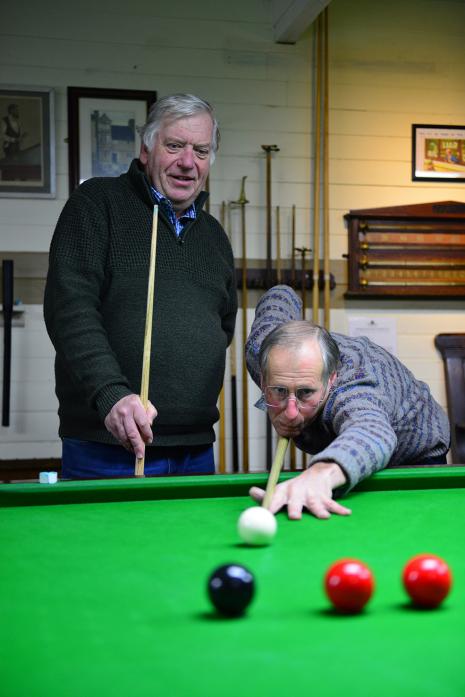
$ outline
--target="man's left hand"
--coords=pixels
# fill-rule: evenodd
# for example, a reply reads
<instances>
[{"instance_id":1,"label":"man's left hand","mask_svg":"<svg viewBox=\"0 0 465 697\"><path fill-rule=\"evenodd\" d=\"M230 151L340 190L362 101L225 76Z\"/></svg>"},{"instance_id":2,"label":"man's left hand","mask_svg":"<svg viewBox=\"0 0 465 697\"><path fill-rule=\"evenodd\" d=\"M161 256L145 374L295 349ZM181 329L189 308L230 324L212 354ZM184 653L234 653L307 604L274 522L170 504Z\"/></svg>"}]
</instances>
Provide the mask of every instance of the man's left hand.
<instances>
[{"instance_id":1,"label":"man's left hand","mask_svg":"<svg viewBox=\"0 0 465 697\"><path fill-rule=\"evenodd\" d=\"M288 518L297 520L301 518L304 507L316 517L322 519L328 519L332 514L345 515L351 515L351 510L333 499L333 490L346 482L345 474L338 464L333 462L319 462L312 465L309 469L292 479L277 485L270 506L270 511L274 514L287 504ZM253 499L261 503L264 497L265 491L256 487L252 487L249 492Z\"/></svg>"}]
</instances>

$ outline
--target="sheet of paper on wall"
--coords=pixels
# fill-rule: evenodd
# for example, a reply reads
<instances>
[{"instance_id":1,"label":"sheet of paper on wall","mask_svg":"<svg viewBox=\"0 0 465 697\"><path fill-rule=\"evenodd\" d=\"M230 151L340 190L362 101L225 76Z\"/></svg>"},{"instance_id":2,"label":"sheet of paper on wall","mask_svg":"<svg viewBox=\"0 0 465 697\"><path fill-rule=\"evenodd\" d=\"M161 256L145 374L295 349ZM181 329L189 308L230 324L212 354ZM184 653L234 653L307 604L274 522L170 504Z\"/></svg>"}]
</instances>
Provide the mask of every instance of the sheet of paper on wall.
<instances>
[{"instance_id":1,"label":"sheet of paper on wall","mask_svg":"<svg viewBox=\"0 0 465 697\"><path fill-rule=\"evenodd\" d=\"M349 317L349 335L353 337L362 336L366 336L371 340L384 348L394 355L397 355L397 331L395 318L389 318Z\"/></svg>"}]
</instances>

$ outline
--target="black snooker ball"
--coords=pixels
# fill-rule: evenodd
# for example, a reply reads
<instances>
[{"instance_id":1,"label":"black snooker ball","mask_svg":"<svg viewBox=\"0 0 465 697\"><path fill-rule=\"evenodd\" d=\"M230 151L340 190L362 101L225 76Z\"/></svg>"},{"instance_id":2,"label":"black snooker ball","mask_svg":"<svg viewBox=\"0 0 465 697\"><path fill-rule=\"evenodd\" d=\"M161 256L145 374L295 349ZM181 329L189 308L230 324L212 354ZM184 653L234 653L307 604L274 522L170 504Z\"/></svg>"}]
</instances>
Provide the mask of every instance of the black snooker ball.
<instances>
[{"instance_id":1,"label":"black snooker ball","mask_svg":"<svg viewBox=\"0 0 465 697\"><path fill-rule=\"evenodd\" d=\"M250 603L253 597L255 589L255 583L254 578L251 572L243 566L236 564L226 564L215 569L210 576L208 582L208 594L211 601L219 614L228 617L238 617L243 614Z\"/></svg>"}]
</instances>

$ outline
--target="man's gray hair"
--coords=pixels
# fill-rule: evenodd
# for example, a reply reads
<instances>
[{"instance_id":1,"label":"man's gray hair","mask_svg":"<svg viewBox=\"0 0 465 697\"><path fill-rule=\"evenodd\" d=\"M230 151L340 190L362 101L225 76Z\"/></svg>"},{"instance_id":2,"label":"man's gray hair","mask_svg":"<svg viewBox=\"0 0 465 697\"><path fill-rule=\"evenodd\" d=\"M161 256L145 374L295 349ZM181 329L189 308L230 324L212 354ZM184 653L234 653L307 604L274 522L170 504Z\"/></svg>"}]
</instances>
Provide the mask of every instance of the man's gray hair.
<instances>
[{"instance_id":1,"label":"man's gray hair","mask_svg":"<svg viewBox=\"0 0 465 697\"><path fill-rule=\"evenodd\" d=\"M323 366L322 382L325 388L331 375L336 372L340 358L340 352L336 342L328 331L322 327L311 322L302 320L297 320L282 324L268 334L262 343L259 355L259 367L263 379L267 373L270 350L278 345L291 350L298 350L307 339L315 339L318 343L322 354Z\"/></svg>"},{"instance_id":2,"label":"man's gray hair","mask_svg":"<svg viewBox=\"0 0 465 697\"><path fill-rule=\"evenodd\" d=\"M213 108L208 102L192 94L184 94L180 93L162 97L154 103L149 112L147 120L145 124L140 130L140 135L143 143L150 153L154 145L157 134L164 123L170 123L178 119L196 116L202 113L208 113L212 120L213 125L210 158L210 163L213 163L219 144L220 136L218 124Z\"/></svg>"}]
</instances>

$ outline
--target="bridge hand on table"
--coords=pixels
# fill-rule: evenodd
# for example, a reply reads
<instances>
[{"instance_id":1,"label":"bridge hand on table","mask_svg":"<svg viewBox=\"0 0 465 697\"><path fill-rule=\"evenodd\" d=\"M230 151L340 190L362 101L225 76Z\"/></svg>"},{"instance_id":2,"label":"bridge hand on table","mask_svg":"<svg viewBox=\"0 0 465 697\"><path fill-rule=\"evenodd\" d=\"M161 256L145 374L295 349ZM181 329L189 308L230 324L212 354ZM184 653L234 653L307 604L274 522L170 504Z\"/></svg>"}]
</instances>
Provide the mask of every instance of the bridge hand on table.
<instances>
[{"instance_id":1,"label":"bridge hand on table","mask_svg":"<svg viewBox=\"0 0 465 697\"><path fill-rule=\"evenodd\" d=\"M287 505L289 518L296 520L301 519L304 507L316 517L322 519L328 519L332 514L345 515L351 515L351 510L333 499L333 490L345 483L346 478L341 468L334 462L321 462L313 465L303 473L287 481L277 485L270 505L270 512L275 513ZM252 498L260 504L263 500L265 492L257 487L252 487L249 492Z\"/></svg>"}]
</instances>

